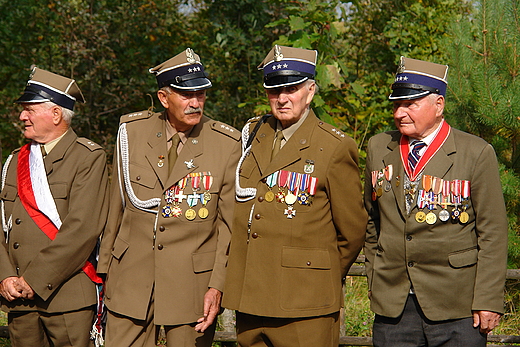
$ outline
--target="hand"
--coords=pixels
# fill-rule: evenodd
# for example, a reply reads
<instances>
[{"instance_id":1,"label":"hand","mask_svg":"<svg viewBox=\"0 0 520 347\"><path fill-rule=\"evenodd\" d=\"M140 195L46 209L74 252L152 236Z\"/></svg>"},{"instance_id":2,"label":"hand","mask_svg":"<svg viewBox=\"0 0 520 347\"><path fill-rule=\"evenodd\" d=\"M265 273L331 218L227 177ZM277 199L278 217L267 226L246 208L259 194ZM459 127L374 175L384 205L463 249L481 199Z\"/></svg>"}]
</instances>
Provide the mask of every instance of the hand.
<instances>
[{"instance_id":1,"label":"hand","mask_svg":"<svg viewBox=\"0 0 520 347\"><path fill-rule=\"evenodd\" d=\"M21 291L22 297L23 298L32 300L34 297L35 293L31 287L25 280L22 275L18 280L17 287L18 285L18 290Z\"/></svg>"},{"instance_id":2,"label":"hand","mask_svg":"<svg viewBox=\"0 0 520 347\"><path fill-rule=\"evenodd\" d=\"M473 311L473 327L477 327L480 326L480 332L487 334L491 332L499 323L501 315L497 313L489 311Z\"/></svg>"},{"instance_id":3,"label":"hand","mask_svg":"<svg viewBox=\"0 0 520 347\"><path fill-rule=\"evenodd\" d=\"M195 328L196 331L201 333L205 331L208 327L212 325L220 310L220 306L221 302L222 294L219 290L213 288L209 288L204 297L204 316L198 319Z\"/></svg>"},{"instance_id":4,"label":"hand","mask_svg":"<svg viewBox=\"0 0 520 347\"><path fill-rule=\"evenodd\" d=\"M22 290L18 288L18 284L19 278L14 276L12 277L8 277L1 281L0 284L0 295L9 301L12 301L19 298L22 298Z\"/></svg>"}]
</instances>

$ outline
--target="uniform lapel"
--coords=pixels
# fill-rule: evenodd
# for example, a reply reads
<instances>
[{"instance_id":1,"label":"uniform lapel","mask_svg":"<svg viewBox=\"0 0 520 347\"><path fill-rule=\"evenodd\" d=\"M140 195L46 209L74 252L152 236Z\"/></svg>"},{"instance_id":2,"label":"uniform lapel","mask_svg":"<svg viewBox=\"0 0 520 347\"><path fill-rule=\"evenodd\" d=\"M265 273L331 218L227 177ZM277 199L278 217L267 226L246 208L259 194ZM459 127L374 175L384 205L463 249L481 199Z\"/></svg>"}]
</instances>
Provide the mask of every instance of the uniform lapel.
<instances>
[{"instance_id":1,"label":"uniform lapel","mask_svg":"<svg viewBox=\"0 0 520 347\"><path fill-rule=\"evenodd\" d=\"M168 154L166 144L165 112L158 117L150 130L147 142L148 146L145 155L150 166L157 176L162 187L163 187L168 177L168 172L167 161L163 161L163 166L159 166L159 162L160 158L167 158Z\"/></svg>"},{"instance_id":2,"label":"uniform lapel","mask_svg":"<svg viewBox=\"0 0 520 347\"><path fill-rule=\"evenodd\" d=\"M403 184L405 175L404 168L401 160L399 148L399 141L401 136L399 132L396 132L393 136L391 141L388 143L387 148L389 149L389 153L384 156L383 160L384 166L392 165L394 169L394 174L392 178L392 183L391 187L395 197L397 205L398 205L402 215L406 215L406 210ZM397 181L396 177L399 177L399 186L396 186Z\"/></svg>"},{"instance_id":3,"label":"uniform lapel","mask_svg":"<svg viewBox=\"0 0 520 347\"><path fill-rule=\"evenodd\" d=\"M260 175L263 176L267 168L270 164L270 156L271 156L274 137L276 126L276 118L273 116L268 119L260 128L254 140L251 150L251 154L254 158L260 171Z\"/></svg>"},{"instance_id":4,"label":"uniform lapel","mask_svg":"<svg viewBox=\"0 0 520 347\"><path fill-rule=\"evenodd\" d=\"M178 156L175 164L172 170L172 175L167 179L166 188L170 187L187 175L200 167L200 158L203 154L204 136L204 125L209 119L204 115L200 122L193 128L188 137L187 140Z\"/></svg>"},{"instance_id":5,"label":"uniform lapel","mask_svg":"<svg viewBox=\"0 0 520 347\"><path fill-rule=\"evenodd\" d=\"M69 147L76 141L77 137L76 133L70 128L45 158L44 163L47 176L52 172L54 163L63 159Z\"/></svg>"}]
</instances>

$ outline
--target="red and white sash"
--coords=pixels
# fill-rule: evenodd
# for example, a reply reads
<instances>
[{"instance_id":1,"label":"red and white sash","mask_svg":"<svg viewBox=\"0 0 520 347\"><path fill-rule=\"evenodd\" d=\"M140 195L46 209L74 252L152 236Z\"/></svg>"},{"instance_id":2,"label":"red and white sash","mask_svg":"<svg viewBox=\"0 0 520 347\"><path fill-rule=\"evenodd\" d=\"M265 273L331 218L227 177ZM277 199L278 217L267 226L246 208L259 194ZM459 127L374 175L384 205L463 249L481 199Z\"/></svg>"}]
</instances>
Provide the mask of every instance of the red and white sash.
<instances>
[{"instance_id":1,"label":"red and white sash","mask_svg":"<svg viewBox=\"0 0 520 347\"><path fill-rule=\"evenodd\" d=\"M49 239L54 240L62 224L61 220L54 201L48 182L42 154L38 144L34 142L23 146L20 150L18 157L17 172L17 181L18 193L21 202L30 217ZM95 341L96 345L102 344L101 328L102 302L102 289L103 281L97 274L94 266L88 259L82 269L84 273L97 285L98 291L98 302L97 319L94 324L93 330L90 335Z\"/></svg>"}]
</instances>

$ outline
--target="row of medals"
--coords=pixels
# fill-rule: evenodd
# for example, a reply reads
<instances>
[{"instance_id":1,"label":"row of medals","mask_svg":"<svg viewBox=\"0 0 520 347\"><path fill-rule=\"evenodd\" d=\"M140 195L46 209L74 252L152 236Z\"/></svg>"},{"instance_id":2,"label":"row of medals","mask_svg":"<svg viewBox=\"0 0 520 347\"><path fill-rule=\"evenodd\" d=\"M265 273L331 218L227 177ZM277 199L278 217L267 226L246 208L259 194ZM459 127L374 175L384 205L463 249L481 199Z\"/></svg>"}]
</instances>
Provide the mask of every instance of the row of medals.
<instances>
[{"instance_id":1,"label":"row of medals","mask_svg":"<svg viewBox=\"0 0 520 347\"><path fill-rule=\"evenodd\" d=\"M303 205L311 205L315 192L314 190L317 184L317 177L311 177L310 174L314 169L314 162L308 161L304 168L305 174L281 170L269 175L266 179L266 183L268 187L268 191L264 195L265 201L270 202L275 200L280 203L284 203L288 205L288 208L283 212L290 220L296 215L296 211L293 206L297 202ZM280 179L283 171L287 176L286 182L282 182ZM278 185L278 192L275 194L271 189L276 185ZM289 188L291 179L293 180L292 189ZM313 189L310 185L310 181L313 181ZM283 189L287 186L287 192Z\"/></svg>"},{"instance_id":2,"label":"row of medals","mask_svg":"<svg viewBox=\"0 0 520 347\"><path fill-rule=\"evenodd\" d=\"M213 179L211 175L207 173L192 173L181 180L164 192L164 196L166 204L162 209L162 216L166 218L174 217L179 218L183 213L180 204L185 197L189 208L184 213L185 219L192 221L198 216L202 219L206 219L209 214L209 210L205 207L211 199L211 193L209 192ZM184 189L191 180L192 194L188 195L184 195ZM205 191L201 193L197 193L200 191L200 177L203 177L203 184ZM198 213L193 209L198 203L199 200L203 206L198 211Z\"/></svg>"},{"instance_id":3,"label":"row of medals","mask_svg":"<svg viewBox=\"0 0 520 347\"><path fill-rule=\"evenodd\" d=\"M446 181L440 178L427 175L422 175L422 181L423 187L429 188L424 190L419 190L418 197L418 207L422 209L425 207L419 207L419 198L422 196L427 196L423 201L431 212L418 211L415 215L415 220L419 223L435 224L437 221L437 216L433 211L436 205L443 207L439 213L438 219L443 222L447 222L451 218L459 221L464 224L469 221L469 215L466 211L469 205L469 181L461 180ZM383 189L386 193L391 190L392 165L387 166L384 170L372 172L372 180L374 189L372 195L374 201L383 194ZM409 189L405 189L405 195L412 197L416 194L416 188L414 187ZM460 185L468 185L466 196L462 197L460 193L461 189ZM400 187L400 177L396 176L396 187ZM446 206L455 206L450 213L446 208ZM449 188L442 189L446 183ZM431 191L433 185L436 192ZM462 205L462 210L458 208Z\"/></svg>"}]
</instances>

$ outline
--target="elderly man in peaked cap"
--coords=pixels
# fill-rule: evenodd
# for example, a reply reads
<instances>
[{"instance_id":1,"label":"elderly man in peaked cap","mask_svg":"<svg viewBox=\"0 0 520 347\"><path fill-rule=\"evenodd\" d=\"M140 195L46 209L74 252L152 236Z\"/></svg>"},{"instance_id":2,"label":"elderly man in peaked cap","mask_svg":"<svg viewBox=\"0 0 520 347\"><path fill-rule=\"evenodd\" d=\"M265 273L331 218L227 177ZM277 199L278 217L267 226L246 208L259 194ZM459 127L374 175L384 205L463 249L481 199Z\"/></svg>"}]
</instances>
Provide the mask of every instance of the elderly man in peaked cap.
<instances>
[{"instance_id":1,"label":"elderly man in peaked cap","mask_svg":"<svg viewBox=\"0 0 520 347\"><path fill-rule=\"evenodd\" d=\"M112 183L109 219L102 241L98 271L106 274L106 304L109 309L107 323L106 346L155 346L160 326L164 326L168 346L211 346L224 283L234 198L234 172L240 153L240 133L226 124L207 118L203 113L207 89L212 86L197 55L189 48L178 55L150 70L156 77L159 89L157 95L165 111L158 113L144 111L122 116L114 164L116 168Z\"/></svg>"},{"instance_id":2,"label":"elderly man in peaked cap","mask_svg":"<svg viewBox=\"0 0 520 347\"><path fill-rule=\"evenodd\" d=\"M366 222L366 213L363 208L359 174L357 146L352 139L336 128L319 120L309 106L317 89L314 79L317 56L317 51L275 45L259 67L264 73L264 85L273 114L251 119L243 129L243 153L237 174L236 203L227 279L224 294L224 307L237 310L236 319L239 346L305 346L338 347L339 337L339 311L343 301L342 282L363 245Z\"/></svg>"},{"instance_id":3,"label":"elderly man in peaked cap","mask_svg":"<svg viewBox=\"0 0 520 347\"><path fill-rule=\"evenodd\" d=\"M448 66L402 57L390 97L394 104L394 118L397 130L376 135L369 141L366 167L365 202L369 217L365 247L366 263L372 309L376 314L373 332L374 346L386 347L439 346L485 346L487 333L496 327L503 310L503 289L505 281L507 249L507 221L494 148L480 138L452 128L443 118Z\"/></svg>"},{"instance_id":4,"label":"elderly man in peaked cap","mask_svg":"<svg viewBox=\"0 0 520 347\"><path fill-rule=\"evenodd\" d=\"M97 301L97 289L101 282L89 257L92 253L106 221L108 206L105 197L108 184L105 153L100 146L87 139L78 137L70 127L75 101L85 101L75 81L35 67L28 83L24 93L16 102L24 106L19 118L24 124L24 134L31 142L14 151L5 163L2 175L1 206L3 231L2 240L5 247L0 247L0 294L2 298L2 309L8 312L10 338L13 346L91 346L90 333Z\"/></svg>"}]
</instances>

